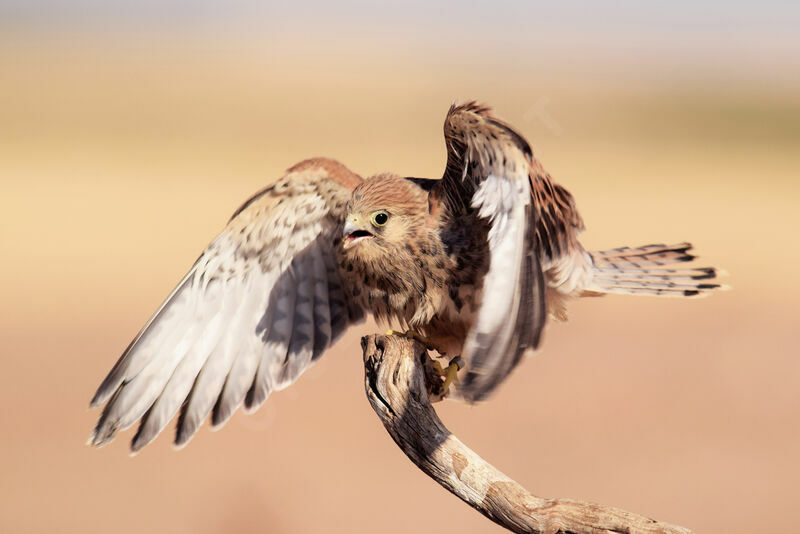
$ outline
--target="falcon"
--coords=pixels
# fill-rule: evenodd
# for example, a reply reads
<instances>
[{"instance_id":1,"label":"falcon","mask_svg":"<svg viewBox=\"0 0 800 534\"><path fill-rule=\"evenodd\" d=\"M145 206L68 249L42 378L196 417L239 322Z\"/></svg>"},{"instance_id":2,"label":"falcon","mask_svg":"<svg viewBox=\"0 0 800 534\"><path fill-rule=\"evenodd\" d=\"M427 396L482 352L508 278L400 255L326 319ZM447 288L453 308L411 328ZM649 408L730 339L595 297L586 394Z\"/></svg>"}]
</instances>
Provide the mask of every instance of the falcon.
<instances>
[{"instance_id":1,"label":"falcon","mask_svg":"<svg viewBox=\"0 0 800 534\"><path fill-rule=\"evenodd\" d=\"M716 269L685 264L694 259L689 243L586 251L577 238L585 226L569 191L553 182L533 154L525 137L483 105L473 102L450 107L443 126L448 159L442 179L407 178L387 172L364 180L336 160L313 158L291 166L283 177L245 201L123 353L99 387L90 406L105 406L89 441L98 447L112 440L117 432L141 421L130 447L135 452L153 440L178 412L175 445L184 446L209 416L213 426L221 427L241 404L252 412L272 393L290 386L350 326L363 321L367 314L424 341L451 362L442 371L455 396L472 403L487 398L527 354L538 347L547 318L566 319L566 305L571 298L613 293L684 297L702 296L715 289Z\"/></svg>"}]
</instances>

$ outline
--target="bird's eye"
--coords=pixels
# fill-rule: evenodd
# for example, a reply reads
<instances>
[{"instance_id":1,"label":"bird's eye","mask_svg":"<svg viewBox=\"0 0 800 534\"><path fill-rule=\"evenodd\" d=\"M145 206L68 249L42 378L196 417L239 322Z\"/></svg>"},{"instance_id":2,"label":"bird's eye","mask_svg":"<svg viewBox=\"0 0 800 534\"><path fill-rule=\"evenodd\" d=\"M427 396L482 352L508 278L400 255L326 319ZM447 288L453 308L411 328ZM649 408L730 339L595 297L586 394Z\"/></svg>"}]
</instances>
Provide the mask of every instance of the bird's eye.
<instances>
[{"instance_id":1,"label":"bird's eye","mask_svg":"<svg viewBox=\"0 0 800 534\"><path fill-rule=\"evenodd\" d=\"M384 211L385 210L380 210L375 212L371 214L370 218L373 225L377 227L384 226L388 222L389 216L388 212Z\"/></svg>"}]
</instances>

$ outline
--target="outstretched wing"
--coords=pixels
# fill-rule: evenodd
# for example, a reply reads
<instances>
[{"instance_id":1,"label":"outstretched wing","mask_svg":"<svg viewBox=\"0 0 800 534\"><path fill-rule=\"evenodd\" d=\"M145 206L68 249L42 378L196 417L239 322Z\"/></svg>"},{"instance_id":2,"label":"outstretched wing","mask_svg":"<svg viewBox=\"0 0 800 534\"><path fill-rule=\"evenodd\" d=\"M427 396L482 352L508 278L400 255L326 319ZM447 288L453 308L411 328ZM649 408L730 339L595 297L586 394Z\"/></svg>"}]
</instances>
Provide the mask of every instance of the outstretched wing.
<instances>
[{"instance_id":1,"label":"outstretched wing","mask_svg":"<svg viewBox=\"0 0 800 534\"><path fill-rule=\"evenodd\" d=\"M348 325L363 318L363 310L356 308L339 278L333 248L341 235L345 205L360 178L337 162L320 158L305 161L291 168L283 178L252 197L237 211L219 236L207 248L181 282L128 347L99 388L91 402L92 407L107 403L89 441L100 446L112 440L118 429L126 429L141 418L141 424L130 446L134 452L153 440L180 408L175 444L182 445L188 441L211 412L215 427L225 423L242 402L249 409L258 408L272 391L287 387L324 352Z\"/></svg>"},{"instance_id":2,"label":"outstretched wing","mask_svg":"<svg viewBox=\"0 0 800 534\"><path fill-rule=\"evenodd\" d=\"M461 395L472 402L483 399L510 373L527 349L534 349L538 345L545 318L544 282L538 250L537 212L533 204L531 176L533 160L531 150L526 140L509 126L493 116L489 109L474 103L451 107L445 120L444 131L448 154L447 167L438 192L445 206L453 214L471 213L489 222L488 243L490 254L489 269L483 280L481 304L475 321L467 336L462 355L467 362L468 370L460 388Z\"/></svg>"}]
</instances>

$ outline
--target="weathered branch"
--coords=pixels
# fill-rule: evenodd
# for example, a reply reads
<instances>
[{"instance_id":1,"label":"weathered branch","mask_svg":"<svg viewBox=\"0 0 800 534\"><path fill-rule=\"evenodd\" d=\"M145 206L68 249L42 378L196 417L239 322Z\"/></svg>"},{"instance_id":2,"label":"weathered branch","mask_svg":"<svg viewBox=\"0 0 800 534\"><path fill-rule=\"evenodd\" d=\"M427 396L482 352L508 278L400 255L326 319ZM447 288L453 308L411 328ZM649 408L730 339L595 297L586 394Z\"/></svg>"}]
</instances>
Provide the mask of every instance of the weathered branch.
<instances>
[{"instance_id":1,"label":"weathered branch","mask_svg":"<svg viewBox=\"0 0 800 534\"><path fill-rule=\"evenodd\" d=\"M522 533L690 533L688 529L663 523L615 508L565 499L546 499L533 496L520 485L489 464L448 431L432 408L429 397L440 393L441 378L424 363L428 357L425 347L416 341L398 336L371 335L362 339L365 368L365 386L368 399L394 441L419 468L452 493L493 521L512 531Z\"/></svg>"}]
</instances>

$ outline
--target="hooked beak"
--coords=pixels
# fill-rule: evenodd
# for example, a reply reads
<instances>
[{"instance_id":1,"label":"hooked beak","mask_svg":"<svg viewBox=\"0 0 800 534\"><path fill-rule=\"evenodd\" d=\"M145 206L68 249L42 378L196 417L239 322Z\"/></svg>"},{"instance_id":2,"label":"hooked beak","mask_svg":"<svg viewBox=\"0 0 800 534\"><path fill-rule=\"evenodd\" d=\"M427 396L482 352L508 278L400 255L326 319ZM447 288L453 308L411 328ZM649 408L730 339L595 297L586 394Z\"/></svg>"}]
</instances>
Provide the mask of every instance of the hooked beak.
<instances>
[{"instance_id":1,"label":"hooked beak","mask_svg":"<svg viewBox=\"0 0 800 534\"><path fill-rule=\"evenodd\" d=\"M370 239L374 237L374 235L349 219L346 219L343 229L343 249L346 250L354 246L359 242L366 239Z\"/></svg>"}]
</instances>

